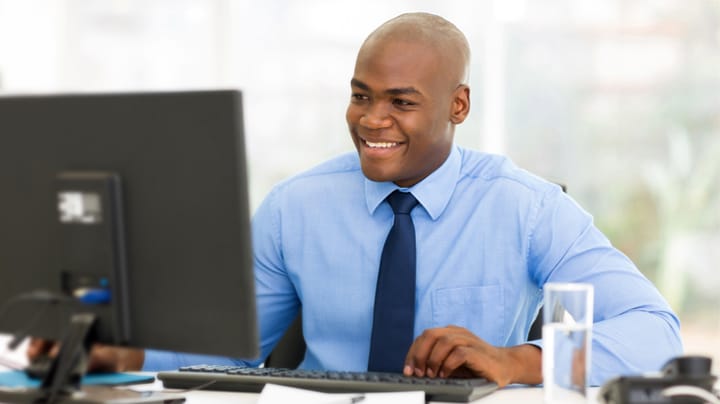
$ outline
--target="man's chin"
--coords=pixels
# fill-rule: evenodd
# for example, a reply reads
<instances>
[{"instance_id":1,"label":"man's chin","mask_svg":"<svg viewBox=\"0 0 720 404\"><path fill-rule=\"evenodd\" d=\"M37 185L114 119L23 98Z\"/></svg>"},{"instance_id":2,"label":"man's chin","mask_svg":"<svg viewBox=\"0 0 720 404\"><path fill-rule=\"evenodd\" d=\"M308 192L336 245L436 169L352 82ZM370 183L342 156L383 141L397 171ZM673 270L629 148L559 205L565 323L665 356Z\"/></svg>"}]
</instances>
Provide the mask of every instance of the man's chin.
<instances>
[{"instance_id":1,"label":"man's chin","mask_svg":"<svg viewBox=\"0 0 720 404\"><path fill-rule=\"evenodd\" d=\"M396 180L397 176L387 170L379 170L374 167L369 167L368 164L363 164L361 161L361 168L365 177L370 180L376 182L392 182Z\"/></svg>"}]
</instances>

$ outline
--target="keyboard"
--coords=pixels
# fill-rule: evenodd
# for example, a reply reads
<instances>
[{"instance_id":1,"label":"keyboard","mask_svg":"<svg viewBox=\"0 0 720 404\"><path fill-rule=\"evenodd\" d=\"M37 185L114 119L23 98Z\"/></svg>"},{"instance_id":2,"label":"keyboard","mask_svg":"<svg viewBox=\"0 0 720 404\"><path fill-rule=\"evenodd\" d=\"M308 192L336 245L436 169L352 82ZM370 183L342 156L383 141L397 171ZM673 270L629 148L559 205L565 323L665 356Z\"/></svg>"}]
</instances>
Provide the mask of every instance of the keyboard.
<instances>
[{"instance_id":1,"label":"keyboard","mask_svg":"<svg viewBox=\"0 0 720 404\"><path fill-rule=\"evenodd\" d=\"M229 366L197 365L181 368L177 371L159 372L156 377L161 380L166 388L215 390L249 392L260 392L266 383L282 385L324 392L343 393L351 393L408 391L424 390L427 401L469 402L491 393L497 389L497 385L485 379L451 379L408 377L396 373L327 371L274 368L253 368Z\"/></svg>"}]
</instances>

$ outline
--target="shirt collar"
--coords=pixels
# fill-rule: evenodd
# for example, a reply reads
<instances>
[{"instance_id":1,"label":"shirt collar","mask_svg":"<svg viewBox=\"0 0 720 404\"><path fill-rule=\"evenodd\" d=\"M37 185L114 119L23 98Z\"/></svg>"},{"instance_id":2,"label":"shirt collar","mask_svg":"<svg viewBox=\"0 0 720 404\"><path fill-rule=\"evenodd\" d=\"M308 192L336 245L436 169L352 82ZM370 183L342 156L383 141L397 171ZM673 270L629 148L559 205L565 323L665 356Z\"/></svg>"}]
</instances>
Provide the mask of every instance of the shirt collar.
<instances>
[{"instance_id":1,"label":"shirt collar","mask_svg":"<svg viewBox=\"0 0 720 404\"><path fill-rule=\"evenodd\" d=\"M365 197L368 210L371 216L389 194L398 189L411 192L428 213L433 220L437 219L442 213L449 202L450 198L459 179L462 160L462 156L458 147L453 145L449 156L441 166L420 182L409 188L402 188L391 182L376 182L365 178Z\"/></svg>"}]
</instances>

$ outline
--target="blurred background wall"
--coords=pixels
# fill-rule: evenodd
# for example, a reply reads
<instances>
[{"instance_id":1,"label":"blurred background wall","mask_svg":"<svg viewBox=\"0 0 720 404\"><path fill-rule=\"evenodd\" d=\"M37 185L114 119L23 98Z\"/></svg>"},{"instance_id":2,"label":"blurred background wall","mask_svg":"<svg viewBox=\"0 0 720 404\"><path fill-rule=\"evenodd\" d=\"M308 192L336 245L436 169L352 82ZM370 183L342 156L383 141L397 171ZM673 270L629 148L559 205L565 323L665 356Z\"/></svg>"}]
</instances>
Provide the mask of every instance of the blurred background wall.
<instances>
[{"instance_id":1,"label":"blurred background wall","mask_svg":"<svg viewBox=\"0 0 720 404\"><path fill-rule=\"evenodd\" d=\"M681 317L686 351L713 355L720 362L720 39L720 0L410 0L356 2L332 0L0 0L0 93L28 93L233 88L244 91L253 209L275 183L340 152L353 150L344 119L355 55L365 36L383 21L405 11L429 11L445 16L465 32L472 46L472 114L457 130L457 142L464 146L508 155L520 165L541 176L567 184L571 195L594 216L597 224L661 290Z\"/></svg>"}]
</instances>

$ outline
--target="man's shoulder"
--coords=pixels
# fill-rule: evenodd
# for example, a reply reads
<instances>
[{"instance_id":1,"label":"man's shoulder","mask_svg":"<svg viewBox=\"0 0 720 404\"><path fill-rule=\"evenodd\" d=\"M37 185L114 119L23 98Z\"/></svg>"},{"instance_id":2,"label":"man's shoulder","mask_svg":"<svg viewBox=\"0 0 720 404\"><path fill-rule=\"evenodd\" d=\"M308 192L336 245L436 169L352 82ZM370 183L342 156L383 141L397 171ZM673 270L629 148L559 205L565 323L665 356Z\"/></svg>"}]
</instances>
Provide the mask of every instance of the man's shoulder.
<instances>
[{"instance_id":1,"label":"man's shoulder","mask_svg":"<svg viewBox=\"0 0 720 404\"><path fill-rule=\"evenodd\" d=\"M316 192L321 189L324 189L346 185L350 182L359 182L363 177L357 153L349 152L337 156L316 165L306 170L296 174L278 183L274 188L275 192L291 193Z\"/></svg>"},{"instance_id":2,"label":"man's shoulder","mask_svg":"<svg viewBox=\"0 0 720 404\"><path fill-rule=\"evenodd\" d=\"M501 182L515 187L524 188L530 191L543 193L554 187L553 183L519 166L507 156L497 154L487 153L469 149L461 149L462 155L462 167L461 176L470 179L480 180L487 185Z\"/></svg>"},{"instance_id":3,"label":"man's shoulder","mask_svg":"<svg viewBox=\"0 0 720 404\"><path fill-rule=\"evenodd\" d=\"M361 171L359 160L356 153L352 152L347 152L320 163L306 170L292 176L281 183L291 184L298 182L304 182L316 180L321 181L326 181L331 177L336 176L340 177L360 173Z\"/></svg>"},{"instance_id":4,"label":"man's shoulder","mask_svg":"<svg viewBox=\"0 0 720 404\"><path fill-rule=\"evenodd\" d=\"M281 181L273 186L269 193L265 197L258 211L269 210L305 209L309 206L320 206L327 204L337 203L337 198L341 195L350 194L355 195L363 189L363 177L357 153L346 153L325 161Z\"/></svg>"}]
</instances>

